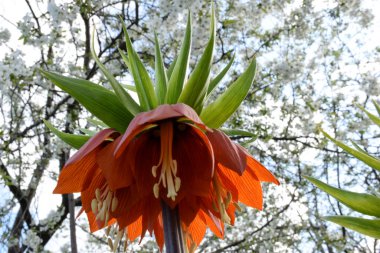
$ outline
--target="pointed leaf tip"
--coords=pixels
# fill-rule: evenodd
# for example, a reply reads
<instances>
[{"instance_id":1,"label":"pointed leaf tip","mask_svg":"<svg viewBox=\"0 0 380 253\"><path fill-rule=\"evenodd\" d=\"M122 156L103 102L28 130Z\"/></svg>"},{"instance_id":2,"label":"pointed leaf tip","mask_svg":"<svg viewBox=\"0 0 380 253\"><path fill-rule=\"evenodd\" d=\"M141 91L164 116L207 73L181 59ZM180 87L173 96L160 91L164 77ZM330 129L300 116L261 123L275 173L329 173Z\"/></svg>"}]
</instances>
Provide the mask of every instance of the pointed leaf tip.
<instances>
[{"instance_id":1,"label":"pointed leaf tip","mask_svg":"<svg viewBox=\"0 0 380 253\"><path fill-rule=\"evenodd\" d=\"M115 129L120 132L124 132L133 116L121 103L118 98L114 93L103 87L87 80L67 77L54 73L41 70L42 75L48 79L57 86L69 94L85 107L91 113L110 127Z\"/></svg>"},{"instance_id":2,"label":"pointed leaf tip","mask_svg":"<svg viewBox=\"0 0 380 253\"><path fill-rule=\"evenodd\" d=\"M224 77L225 75L228 71L232 65L234 61L235 55L233 54L229 62L217 76L211 80L208 89L207 93L209 96L214 89Z\"/></svg>"},{"instance_id":3,"label":"pointed leaf tip","mask_svg":"<svg viewBox=\"0 0 380 253\"><path fill-rule=\"evenodd\" d=\"M156 95L158 99L159 104L163 104L164 103L167 90L167 85L168 79L164 65L160 47L159 44L158 38L156 32L155 34L155 72L156 90Z\"/></svg>"},{"instance_id":4,"label":"pointed leaf tip","mask_svg":"<svg viewBox=\"0 0 380 253\"><path fill-rule=\"evenodd\" d=\"M326 216L328 217L323 217L323 219L328 221L333 222L344 227L354 230L362 234L370 236L375 238L380 239L380 220L378 219L372 219L374 220L368 219L355 217L345 216Z\"/></svg>"},{"instance_id":5,"label":"pointed leaf tip","mask_svg":"<svg viewBox=\"0 0 380 253\"><path fill-rule=\"evenodd\" d=\"M82 135L78 135L70 134L62 132L57 129L49 122L43 119L43 121L48 128L58 137L63 141L72 147L76 149L78 149L84 145L90 138L92 136Z\"/></svg>"},{"instance_id":6,"label":"pointed leaf tip","mask_svg":"<svg viewBox=\"0 0 380 253\"><path fill-rule=\"evenodd\" d=\"M369 194L352 192L334 187L324 183L312 177L304 176L305 178L319 188L338 200L339 201L352 209L361 213L377 217L380 217L380 198Z\"/></svg>"},{"instance_id":7,"label":"pointed leaf tip","mask_svg":"<svg viewBox=\"0 0 380 253\"><path fill-rule=\"evenodd\" d=\"M125 40L126 44L129 63L128 66L129 67L135 82L136 89L142 109L145 111L153 109L158 105L156 94L155 95L153 84L146 69L141 61L139 57L134 49L128 33L127 28L122 19L122 27L126 38Z\"/></svg>"},{"instance_id":8,"label":"pointed leaf tip","mask_svg":"<svg viewBox=\"0 0 380 253\"><path fill-rule=\"evenodd\" d=\"M205 100L205 96L207 95L208 87L210 79L210 75L212 64L214 52L216 31L215 26L215 18L214 11L212 8L210 27L210 37L207 45L199 61L195 67L186 84L178 100L180 102L187 104L192 107L198 109L197 111L199 114L202 108Z\"/></svg>"},{"instance_id":9,"label":"pointed leaf tip","mask_svg":"<svg viewBox=\"0 0 380 253\"><path fill-rule=\"evenodd\" d=\"M92 35L91 44L91 53L93 58L100 69L106 77L115 92L116 95L120 101L125 107L128 111L129 111L134 115L135 115L142 111L140 107L134 100L122 86L115 78L106 68L101 62L96 53L94 47L94 37L95 31Z\"/></svg>"},{"instance_id":10,"label":"pointed leaf tip","mask_svg":"<svg viewBox=\"0 0 380 253\"><path fill-rule=\"evenodd\" d=\"M188 67L189 63L189 59L191 48L192 39L191 38L192 34L190 10L189 12L187 22L186 30L185 34L180 51L174 66L172 73L170 74L170 78L168 82L167 92L165 102L169 104L176 104L180 95L187 76Z\"/></svg>"},{"instance_id":11,"label":"pointed leaf tip","mask_svg":"<svg viewBox=\"0 0 380 253\"><path fill-rule=\"evenodd\" d=\"M369 166L375 169L380 171L380 160L376 158L358 150L356 150L333 138L322 129L320 129L320 130L325 137L329 139L333 142L338 146L348 153L357 158L365 163Z\"/></svg>"},{"instance_id":12,"label":"pointed leaf tip","mask_svg":"<svg viewBox=\"0 0 380 253\"><path fill-rule=\"evenodd\" d=\"M212 103L205 108L202 112L200 116L203 122L208 126L212 128L218 128L235 112L242 102L246 96L253 82L255 76L256 68L256 62L255 57L242 75L232 84L228 87L226 91L222 94Z\"/></svg>"}]
</instances>

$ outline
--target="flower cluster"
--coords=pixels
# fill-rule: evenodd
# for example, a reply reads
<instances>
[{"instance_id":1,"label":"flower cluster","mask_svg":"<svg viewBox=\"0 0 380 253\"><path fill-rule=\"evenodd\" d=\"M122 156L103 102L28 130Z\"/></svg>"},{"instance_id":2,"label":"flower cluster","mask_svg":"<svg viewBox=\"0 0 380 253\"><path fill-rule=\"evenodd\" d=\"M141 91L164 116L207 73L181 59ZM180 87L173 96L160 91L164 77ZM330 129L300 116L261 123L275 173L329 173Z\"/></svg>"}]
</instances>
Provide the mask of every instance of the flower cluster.
<instances>
[{"instance_id":1,"label":"flower cluster","mask_svg":"<svg viewBox=\"0 0 380 253\"><path fill-rule=\"evenodd\" d=\"M165 239L167 246L170 242L167 230L162 229L167 222L163 210L176 210L179 216L179 224L190 252L198 246L209 227L218 237L224 237L224 223L234 224L236 210L239 202L258 209L262 209L262 181L278 183L277 179L242 147L232 142L224 132L218 129L237 109L249 91L255 75L256 66L255 59L245 71L225 92L210 103L206 103L215 87L231 66L232 60L215 79L210 81L210 70L212 66L216 32L214 10L211 16L211 35L204 52L191 74L187 76L192 35L191 18L189 14L183 43L177 59L167 71L164 66L157 38L155 50L155 85L133 47L125 26L123 27L126 37L127 55L120 51L121 56L130 70L135 82L135 89L139 100L138 104L101 62L92 48L94 59L112 87L114 92L85 80L69 78L43 71L44 75L80 102L92 113L109 127L92 136L78 136L62 133L48 125L54 132L73 147L80 148L78 152L68 160L61 172L54 192L62 194L76 192L81 192L82 212L87 214L91 231L107 227L108 242L111 249L116 251L124 237L131 241L139 236L143 237L147 231L154 234L158 245L162 249Z\"/></svg>"},{"instance_id":2,"label":"flower cluster","mask_svg":"<svg viewBox=\"0 0 380 253\"><path fill-rule=\"evenodd\" d=\"M223 237L223 223L233 224L239 201L255 208L262 209L262 194L260 181L278 183L274 176L252 157L240 145L233 143L221 130L211 129L204 125L194 110L185 104L176 104L172 105L162 105L153 110L139 114L132 120L124 135L112 129L102 130L90 139L66 164L61 173L54 193L62 193L81 192L83 209L86 213L90 222L91 232L113 224L117 229L115 242L109 243L114 250L124 235L132 241L139 235L144 235L147 231L154 232L158 245L163 248L163 232L161 212L161 200L173 208L178 206L182 228L185 233L189 247L196 247L201 241L208 226L219 237Z\"/></svg>"}]
</instances>

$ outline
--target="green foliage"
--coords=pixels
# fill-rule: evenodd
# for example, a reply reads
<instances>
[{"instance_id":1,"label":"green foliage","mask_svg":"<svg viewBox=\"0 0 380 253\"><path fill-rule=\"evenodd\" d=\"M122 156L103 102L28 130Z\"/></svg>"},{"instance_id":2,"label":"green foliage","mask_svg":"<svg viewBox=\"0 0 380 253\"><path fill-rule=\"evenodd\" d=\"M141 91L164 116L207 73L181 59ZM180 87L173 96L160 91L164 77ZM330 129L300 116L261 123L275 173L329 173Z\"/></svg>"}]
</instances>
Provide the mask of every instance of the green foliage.
<instances>
[{"instance_id":1,"label":"green foliage","mask_svg":"<svg viewBox=\"0 0 380 253\"><path fill-rule=\"evenodd\" d=\"M380 170L380 160L372 156L367 153L362 151L356 150L333 138L325 132L322 129L321 131L324 135L324 136L332 141L338 146L344 150L348 153L367 164L369 166L377 170Z\"/></svg>"},{"instance_id":2,"label":"green foliage","mask_svg":"<svg viewBox=\"0 0 380 253\"><path fill-rule=\"evenodd\" d=\"M94 33L92 37L92 42L91 51L93 58L103 73L106 77L113 88L117 96L120 101L128 111L129 111L134 115L142 111L140 107L133 99L117 80L114 77L105 67L100 61L100 60L97 56L94 49Z\"/></svg>"},{"instance_id":3,"label":"green foliage","mask_svg":"<svg viewBox=\"0 0 380 253\"><path fill-rule=\"evenodd\" d=\"M56 85L73 97L95 116L109 126L121 132L125 131L130 121L132 120L133 116L119 100L117 96L112 92L103 87L86 80L67 77L57 74L41 70L42 74Z\"/></svg>"},{"instance_id":4,"label":"green foliage","mask_svg":"<svg viewBox=\"0 0 380 253\"><path fill-rule=\"evenodd\" d=\"M211 69L213 61L216 33L215 11L212 7L209 40L205 49L188 80L187 78L192 40L192 28L190 12L188 16L186 30L180 52L168 69L165 68L157 37L155 34L155 86L150 78L147 70L134 49L125 24L122 23L123 29L126 39L127 55L119 49L120 55L132 74L135 86L133 87L120 84L101 62L94 50L94 36L92 36L92 43L91 52L95 61L111 85L115 93L110 92L98 86L93 91L86 93L90 86L88 81L76 79L70 79L51 73L43 72L45 76L58 86L73 96L91 112L108 125L122 132L126 129L132 117L142 111L152 110L160 104L167 103L184 103L196 110L206 125L213 128L219 128L238 108L246 96L253 82L256 69L256 60L254 59L242 75L221 95L213 102L205 108L202 107L212 91L225 75L233 63L234 56L224 69L210 82ZM111 112L121 111L128 114L128 120L111 116L103 116L108 114L105 106L112 103ZM101 93L105 96L116 96L119 102L113 102L114 99L98 98L104 101L97 104L95 96ZM126 89L136 91L139 99L140 105L133 100ZM76 85L71 85L72 81Z\"/></svg>"},{"instance_id":5,"label":"green foliage","mask_svg":"<svg viewBox=\"0 0 380 253\"><path fill-rule=\"evenodd\" d=\"M179 98L178 102L185 103L194 108L195 108L198 113L203 109L203 105L208 89L210 78L210 74L212 65L215 43L216 30L215 25L215 16L214 9L212 9L210 28L210 38L206 48L204 52L189 78Z\"/></svg>"},{"instance_id":6,"label":"green foliage","mask_svg":"<svg viewBox=\"0 0 380 253\"><path fill-rule=\"evenodd\" d=\"M70 134L62 132L57 129L49 122L44 120L45 125L58 137L63 141L72 147L76 149L78 149L82 146L89 140L91 136L87 135L80 135Z\"/></svg>"},{"instance_id":7,"label":"green foliage","mask_svg":"<svg viewBox=\"0 0 380 253\"><path fill-rule=\"evenodd\" d=\"M217 76L211 80L208 89L207 94L210 95L214 89L219 83L223 78L228 71L232 65L234 61L235 56L233 55L230 60L229 62Z\"/></svg>"},{"instance_id":8,"label":"green foliage","mask_svg":"<svg viewBox=\"0 0 380 253\"><path fill-rule=\"evenodd\" d=\"M253 82L255 76L256 70L256 61L254 58L253 60L245 71L234 83L230 85L227 90L214 101L203 110L200 116L203 121L207 125L213 128L219 128L236 110L240 105L246 96Z\"/></svg>"},{"instance_id":9,"label":"green foliage","mask_svg":"<svg viewBox=\"0 0 380 253\"><path fill-rule=\"evenodd\" d=\"M380 239L380 220L378 219L372 219L374 220L361 218L346 216L328 216L323 218L325 219L325 220L333 222L350 229L354 230L358 232L375 238Z\"/></svg>"},{"instance_id":10,"label":"green foliage","mask_svg":"<svg viewBox=\"0 0 380 253\"><path fill-rule=\"evenodd\" d=\"M308 177L304 177L316 186L353 210L363 214L376 217L380 217L380 198L369 194L362 193L358 193L337 188L324 183L314 178ZM347 216L327 216L329 217L324 217L324 219L335 223L358 232L375 238L380 239L380 219L372 219L374 220ZM332 141L348 153L367 164L373 169L380 170L380 160L369 154L358 146L357 144L353 143L356 149L354 149L335 139L322 130L321 131L324 136ZM375 124L379 125L380 118L369 112L362 107L359 106L360 109L367 114L367 115ZM377 103L373 102L376 108L380 108Z\"/></svg>"},{"instance_id":11,"label":"green foliage","mask_svg":"<svg viewBox=\"0 0 380 253\"><path fill-rule=\"evenodd\" d=\"M311 182L316 186L338 200L340 202L344 204L354 210L361 213L377 217L380 217L380 198L369 194L362 193L358 193L350 191L344 190L331 186L311 177L304 177Z\"/></svg>"},{"instance_id":12,"label":"green foliage","mask_svg":"<svg viewBox=\"0 0 380 253\"><path fill-rule=\"evenodd\" d=\"M169 75L168 88L165 101L169 104L173 104L177 102L182 90L182 88L185 82L187 74L189 62L189 58L191 49L191 38L192 34L191 21L191 16L189 11L185 35L180 52L178 56L172 71Z\"/></svg>"},{"instance_id":13,"label":"green foliage","mask_svg":"<svg viewBox=\"0 0 380 253\"><path fill-rule=\"evenodd\" d=\"M155 34L155 71L156 89L156 93L158 100L160 104L164 103L165 98L167 90L167 85L168 79L164 65L163 58L162 60L161 50L159 44L158 37L157 39L157 34Z\"/></svg>"}]
</instances>

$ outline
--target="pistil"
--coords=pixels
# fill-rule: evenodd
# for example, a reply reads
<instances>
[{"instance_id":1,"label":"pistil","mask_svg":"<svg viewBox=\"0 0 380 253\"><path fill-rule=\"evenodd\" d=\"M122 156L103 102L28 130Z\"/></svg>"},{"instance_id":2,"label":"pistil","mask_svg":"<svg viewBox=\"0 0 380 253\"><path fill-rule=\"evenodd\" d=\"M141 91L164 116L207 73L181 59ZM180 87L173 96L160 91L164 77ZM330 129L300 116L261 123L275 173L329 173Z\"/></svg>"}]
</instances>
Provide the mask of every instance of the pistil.
<instances>
[{"instance_id":1,"label":"pistil","mask_svg":"<svg viewBox=\"0 0 380 253\"><path fill-rule=\"evenodd\" d=\"M173 122L169 121L160 124L160 136L161 148L160 159L157 165L152 167L152 175L157 178L157 170L161 167L159 179L158 183L154 184L153 188L153 192L156 198L159 198L159 190L161 182L162 186L168 190L167 197L172 199L174 201L180 188L181 182L180 178L177 175L177 162L172 157L173 133Z\"/></svg>"}]
</instances>

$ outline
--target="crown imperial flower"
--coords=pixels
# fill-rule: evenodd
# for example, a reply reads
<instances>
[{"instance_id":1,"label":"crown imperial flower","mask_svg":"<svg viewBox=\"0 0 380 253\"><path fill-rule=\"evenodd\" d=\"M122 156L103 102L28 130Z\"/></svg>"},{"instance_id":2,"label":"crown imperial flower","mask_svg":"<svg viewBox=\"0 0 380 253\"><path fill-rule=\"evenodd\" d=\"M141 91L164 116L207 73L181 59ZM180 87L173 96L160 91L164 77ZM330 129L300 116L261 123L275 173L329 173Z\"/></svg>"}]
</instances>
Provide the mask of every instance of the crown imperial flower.
<instances>
[{"instance_id":1,"label":"crown imperial flower","mask_svg":"<svg viewBox=\"0 0 380 253\"><path fill-rule=\"evenodd\" d=\"M47 126L62 139L79 150L69 159L60 173L54 193L63 194L77 192L81 193L82 206L81 213L85 212L88 218L91 232L107 227L108 244L112 250L117 251L120 241L132 241L139 236L143 237L147 231L154 234L158 245L162 249L165 241L166 247L171 246L169 219L174 215L178 215L178 227L182 232L188 249L191 253L200 243L208 228L221 238L224 234L224 223L234 224L236 210L240 209L239 202L261 210L263 205L261 182L280 183L273 175L241 146L235 143L219 128L239 106L248 92L254 78L256 65L254 60L242 75L221 95L214 101L204 106L211 93L231 65L232 60L221 73L210 81L210 77L215 39L214 13L212 11L210 40L200 60L187 80L187 72L191 42L191 19L189 15L185 38L179 55L172 68L171 73L165 70L156 37L156 80L155 87L132 45L124 25L128 55L119 52L133 75L139 102L134 101L129 94L108 71L92 51L95 60L113 88L114 92L85 80L64 77L57 74L41 71L45 76L80 102L107 127L92 136L67 134L59 131L46 122ZM238 131L244 135L248 132Z\"/></svg>"}]
</instances>

